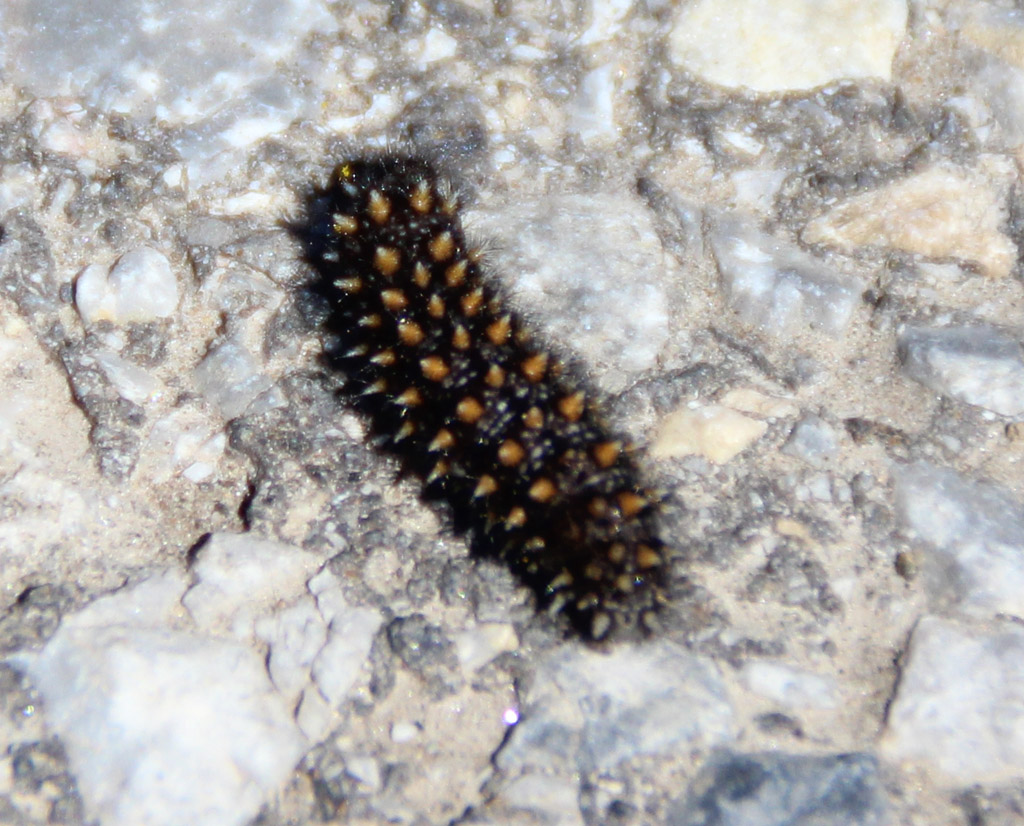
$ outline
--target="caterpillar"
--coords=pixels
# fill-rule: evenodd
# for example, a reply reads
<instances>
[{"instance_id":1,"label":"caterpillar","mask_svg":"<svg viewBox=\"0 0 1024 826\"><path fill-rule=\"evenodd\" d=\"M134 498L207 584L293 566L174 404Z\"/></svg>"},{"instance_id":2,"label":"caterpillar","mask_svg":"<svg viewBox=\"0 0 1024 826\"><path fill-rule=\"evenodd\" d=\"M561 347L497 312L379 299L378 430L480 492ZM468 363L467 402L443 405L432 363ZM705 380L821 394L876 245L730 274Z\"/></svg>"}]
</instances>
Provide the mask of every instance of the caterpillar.
<instances>
[{"instance_id":1,"label":"caterpillar","mask_svg":"<svg viewBox=\"0 0 1024 826\"><path fill-rule=\"evenodd\" d=\"M326 303L324 360L345 377L340 395L368 419L378 447L399 457L405 468L422 479L424 498L448 503L454 529L466 535L473 553L502 560L536 592L540 606L564 614L582 636L598 641L623 628L651 629L664 596L665 546L656 533L658 498L642 483L629 441L606 428L595 392L533 333L487 275L480 251L466 244L456 192L428 161L411 156L384 154L350 159L338 165L326 187L312 189L299 230L305 259L316 275L310 289Z\"/></svg>"}]
</instances>

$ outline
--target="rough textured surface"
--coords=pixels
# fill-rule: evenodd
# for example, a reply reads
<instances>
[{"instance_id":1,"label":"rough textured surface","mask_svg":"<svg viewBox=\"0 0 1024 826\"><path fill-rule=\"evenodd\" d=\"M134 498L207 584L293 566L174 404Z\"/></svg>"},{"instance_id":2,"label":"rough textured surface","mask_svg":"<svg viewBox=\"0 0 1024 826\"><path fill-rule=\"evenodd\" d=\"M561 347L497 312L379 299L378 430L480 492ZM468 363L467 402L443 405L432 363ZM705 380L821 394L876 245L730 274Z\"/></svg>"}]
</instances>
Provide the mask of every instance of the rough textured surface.
<instances>
[{"instance_id":1,"label":"rough textured surface","mask_svg":"<svg viewBox=\"0 0 1024 826\"><path fill-rule=\"evenodd\" d=\"M1024 617L1024 407L1021 403L1024 15L1011 0L635 2L184 2L13 0L0 7L0 652L0 822L106 824L173 804L214 824L478 824L817 823L1009 826L1024 812L1017 621ZM669 571L659 632L644 645L590 647L567 637L505 567L474 559L444 512L419 501L419 485L371 448L366 423L339 404L315 328L320 310L301 288L311 277L289 226L340 159L387 146L431 159L457 184L470 244L480 244L495 287L601 394L609 425L638 447L631 458L659 492ZM160 786L146 766L178 779Z\"/></svg>"}]
</instances>

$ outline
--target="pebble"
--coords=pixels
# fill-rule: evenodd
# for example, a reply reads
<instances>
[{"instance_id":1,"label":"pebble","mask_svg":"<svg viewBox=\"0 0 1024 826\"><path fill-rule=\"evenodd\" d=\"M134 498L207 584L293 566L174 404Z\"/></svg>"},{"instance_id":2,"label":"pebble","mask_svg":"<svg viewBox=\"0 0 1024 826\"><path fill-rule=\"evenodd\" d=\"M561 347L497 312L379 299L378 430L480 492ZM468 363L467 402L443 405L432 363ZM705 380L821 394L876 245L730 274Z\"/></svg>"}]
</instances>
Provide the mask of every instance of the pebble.
<instances>
[{"instance_id":1,"label":"pebble","mask_svg":"<svg viewBox=\"0 0 1024 826\"><path fill-rule=\"evenodd\" d=\"M102 350L93 354L93 357L117 392L120 397L140 405L144 405L158 400L164 389L163 384L151 373L114 353Z\"/></svg>"},{"instance_id":2,"label":"pebble","mask_svg":"<svg viewBox=\"0 0 1024 826\"><path fill-rule=\"evenodd\" d=\"M929 258L952 258L968 262L990 277L1006 277L1018 261L1016 247L1002 229L1008 220L1005 197L985 174L937 164L878 188L854 195L808 223L801 233L801 240L809 244L821 244L851 254L863 248L894 248Z\"/></svg>"},{"instance_id":3,"label":"pebble","mask_svg":"<svg viewBox=\"0 0 1024 826\"><path fill-rule=\"evenodd\" d=\"M589 24L587 28L580 36L578 41L579 45L588 46L606 41L616 36L619 32L632 7L632 0L591 0L586 4L588 14Z\"/></svg>"},{"instance_id":4,"label":"pebble","mask_svg":"<svg viewBox=\"0 0 1024 826\"><path fill-rule=\"evenodd\" d=\"M803 826L888 826L890 822L883 784L876 758L864 753L812 755L773 753L744 754L725 751L719 753L702 769L685 798L670 808L667 826L765 826L769 824Z\"/></svg>"},{"instance_id":5,"label":"pebble","mask_svg":"<svg viewBox=\"0 0 1024 826\"><path fill-rule=\"evenodd\" d=\"M200 826L240 826L256 816L265 799L285 782L307 745L291 716L291 709L269 680L260 652L253 647L175 628L185 581L181 574L169 571L94 602L80 612L65 617L57 633L28 664L28 672L46 702L46 722L65 744L89 817L109 826L174 826L184 822Z\"/></svg>"},{"instance_id":6,"label":"pebble","mask_svg":"<svg viewBox=\"0 0 1024 826\"><path fill-rule=\"evenodd\" d=\"M88 265L78 276L75 283L75 302L77 310L86 324L107 321L121 325L133 322L147 322L171 316L176 310L179 300L179 286L169 261L161 252L149 247L139 247L123 254L110 269L97 264Z\"/></svg>"},{"instance_id":7,"label":"pebble","mask_svg":"<svg viewBox=\"0 0 1024 826\"><path fill-rule=\"evenodd\" d=\"M274 607L304 594L306 580L320 567L317 557L290 545L245 534L218 533L211 536L196 553L192 568L196 581L183 598L182 603L199 627L212 632L227 631L241 640L252 636L254 618Z\"/></svg>"},{"instance_id":8,"label":"pebble","mask_svg":"<svg viewBox=\"0 0 1024 826\"><path fill-rule=\"evenodd\" d=\"M1018 341L991 327L979 325L941 328L910 327L899 337L898 352L903 370L909 376L937 393L1007 416L1024 415L1024 361Z\"/></svg>"},{"instance_id":9,"label":"pebble","mask_svg":"<svg viewBox=\"0 0 1024 826\"><path fill-rule=\"evenodd\" d=\"M233 419L243 414L258 397L270 390L273 386L271 379L261 371L259 362L240 341L231 338L213 347L196 367L193 373L196 386L207 401L216 407L224 418Z\"/></svg>"},{"instance_id":10,"label":"pebble","mask_svg":"<svg viewBox=\"0 0 1024 826\"><path fill-rule=\"evenodd\" d=\"M874 77L889 81L895 52L906 30L908 12L906 0L778 0L769 4L755 0L699 0L678 7L669 38L670 60L708 82L731 88L742 87L758 92L778 92L812 89L840 80Z\"/></svg>"},{"instance_id":11,"label":"pebble","mask_svg":"<svg viewBox=\"0 0 1024 826\"><path fill-rule=\"evenodd\" d=\"M839 451L838 437L836 432L831 426L816 415L807 415L793 429L788 440L781 449L782 453L799 458L813 467L822 468L833 462L837 458Z\"/></svg>"},{"instance_id":12,"label":"pebble","mask_svg":"<svg viewBox=\"0 0 1024 826\"><path fill-rule=\"evenodd\" d=\"M609 143L614 142L620 135L620 128L615 116L615 101L617 93L618 67L612 64L606 64L587 73L581 80L572 112L572 127L587 144L602 140Z\"/></svg>"},{"instance_id":13,"label":"pebble","mask_svg":"<svg viewBox=\"0 0 1024 826\"><path fill-rule=\"evenodd\" d=\"M418 737L420 732L418 727L413 723L404 721L394 722L391 728L391 738L393 742L401 744L409 743L413 741Z\"/></svg>"},{"instance_id":14,"label":"pebble","mask_svg":"<svg viewBox=\"0 0 1024 826\"><path fill-rule=\"evenodd\" d=\"M985 617L1003 614L1024 618L1024 505L1012 491L1002 486L970 480L951 470L918 461L899 470L895 476L896 508L902 529L926 545L933 552L922 557L922 565L933 574L925 578L931 593L941 603L951 600L966 614Z\"/></svg>"},{"instance_id":15,"label":"pebble","mask_svg":"<svg viewBox=\"0 0 1024 826\"><path fill-rule=\"evenodd\" d=\"M656 459L674 458L692 455L700 455L717 464L725 464L764 435L767 430L767 424L720 405L709 405L693 409L684 407L668 415L661 424L651 448L651 455Z\"/></svg>"},{"instance_id":16,"label":"pebble","mask_svg":"<svg viewBox=\"0 0 1024 826\"><path fill-rule=\"evenodd\" d=\"M759 230L751 219L732 213L721 216L714 222L710 238L725 293L730 304L745 321L776 337L788 338L809 327L838 338L846 331L859 298L859 289L855 284L845 282L823 261L805 252L794 244L777 239Z\"/></svg>"},{"instance_id":17,"label":"pebble","mask_svg":"<svg viewBox=\"0 0 1024 826\"><path fill-rule=\"evenodd\" d=\"M923 618L915 628L881 743L881 752L887 759L925 764L938 770L959 784L1018 782L1024 777L1024 629L1013 623L996 623L986 628L978 628L931 616Z\"/></svg>"},{"instance_id":18,"label":"pebble","mask_svg":"<svg viewBox=\"0 0 1024 826\"><path fill-rule=\"evenodd\" d=\"M290 604L259 617L253 623L254 636L266 645L270 653L267 660L269 673L275 686L297 706L310 680L310 671L317 655L322 651L327 640L328 628L317 608L315 600L306 594L295 599Z\"/></svg>"},{"instance_id":19,"label":"pebble","mask_svg":"<svg viewBox=\"0 0 1024 826\"><path fill-rule=\"evenodd\" d=\"M732 711L718 670L710 660L693 655L671 642L651 641L643 645L622 645L608 652L566 646L555 650L542 661L525 699L521 719L497 757L498 767L514 775L524 766L566 771L609 769L632 757L707 748L732 738ZM602 709L601 714L586 713L586 709Z\"/></svg>"},{"instance_id":20,"label":"pebble","mask_svg":"<svg viewBox=\"0 0 1024 826\"><path fill-rule=\"evenodd\" d=\"M130 0L97 0L86 10L73 0L43 0L32 3L0 3L0 73L9 83L39 97L67 96L93 111L122 114L142 124L155 120L172 127L171 144L186 166L183 179L193 191L236 171L256 143L285 129L298 118L316 113L320 95L281 66L294 66L309 38L337 30L337 20L323 4L312 0L223 0L214 8L197 0L149 2L142 13ZM56 135L61 148L71 148L85 159L108 148L93 135L92 144L85 150Z\"/></svg>"}]
</instances>

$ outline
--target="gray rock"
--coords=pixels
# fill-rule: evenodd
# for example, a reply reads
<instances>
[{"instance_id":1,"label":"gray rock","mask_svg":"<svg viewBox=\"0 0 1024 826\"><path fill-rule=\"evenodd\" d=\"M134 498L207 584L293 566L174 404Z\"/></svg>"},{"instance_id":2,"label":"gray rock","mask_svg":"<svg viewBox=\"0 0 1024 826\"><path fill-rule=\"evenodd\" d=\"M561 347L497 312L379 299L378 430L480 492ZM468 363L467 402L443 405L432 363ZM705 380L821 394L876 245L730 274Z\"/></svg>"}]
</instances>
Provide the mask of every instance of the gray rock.
<instances>
[{"instance_id":1,"label":"gray rock","mask_svg":"<svg viewBox=\"0 0 1024 826\"><path fill-rule=\"evenodd\" d=\"M207 400L217 407L224 417L230 419L241 415L257 397L271 389L273 383L260 369L260 364L241 342L230 339L212 348L195 369L194 376L197 386Z\"/></svg>"},{"instance_id":2,"label":"gray rock","mask_svg":"<svg viewBox=\"0 0 1024 826\"><path fill-rule=\"evenodd\" d=\"M2 216L0 223L3 232L0 247L0 291L12 299L36 336L49 347L56 347L64 336L57 314L60 304L59 292L50 244L41 226L27 214L19 210L13 210Z\"/></svg>"},{"instance_id":3,"label":"gray rock","mask_svg":"<svg viewBox=\"0 0 1024 826\"><path fill-rule=\"evenodd\" d=\"M715 756L695 780L686 798L675 805L667 822L672 826L881 826L888 823L886 804L875 758L864 754L813 756L785 754L739 754L724 752Z\"/></svg>"},{"instance_id":4,"label":"gray rock","mask_svg":"<svg viewBox=\"0 0 1024 826\"><path fill-rule=\"evenodd\" d=\"M146 419L144 407L124 396L108 375L103 357L106 352L94 339L88 338L62 346L59 353L75 398L92 424L90 438L101 472L112 480L123 481L130 476L138 459L141 446L140 428Z\"/></svg>"},{"instance_id":5,"label":"gray rock","mask_svg":"<svg viewBox=\"0 0 1024 826\"><path fill-rule=\"evenodd\" d=\"M525 766L570 770L608 769L633 757L689 749L707 748L732 737L732 711L717 669L709 660L695 656L670 642L654 642L640 646L623 645L607 653L572 647L557 648L543 661L525 698L521 721L497 759L498 767L509 773Z\"/></svg>"},{"instance_id":6,"label":"gray rock","mask_svg":"<svg viewBox=\"0 0 1024 826\"><path fill-rule=\"evenodd\" d=\"M414 614L410 616L397 618L388 625L386 632L389 647L404 665L422 678L433 696L440 697L455 691L461 681L454 644L444 633L442 627L428 622L422 614Z\"/></svg>"},{"instance_id":7,"label":"gray rock","mask_svg":"<svg viewBox=\"0 0 1024 826\"><path fill-rule=\"evenodd\" d=\"M808 415L798 422L786 443L781 450L784 453L801 459L814 467L824 467L838 456L838 440L836 431L819 417L814 415Z\"/></svg>"},{"instance_id":8,"label":"gray rock","mask_svg":"<svg viewBox=\"0 0 1024 826\"><path fill-rule=\"evenodd\" d=\"M66 751L58 738L50 738L46 740L19 743L10 748L11 776L17 788L22 791L57 793L51 805L48 823L79 823L84 821L83 803L75 781L69 770ZM0 822L9 822L0 808Z\"/></svg>"},{"instance_id":9,"label":"gray rock","mask_svg":"<svg viewBox=\"0 0 1024 826\"><path fill-rule=\"evenodd\" d=\"M971 481L950 470L920 462L900 469L896 475L896 507L903 529L929 546L935 554L923 561L932 596L943 601L951 600L967 613L983 616L1005 613L1024 618L1024 506L1010 490L997 485Z\"/></svg>"},{"instance_id":10,"label":"gray rock","mask_svg":"<svg viewBox=\"0 0 1024 826\"><path fill-rule=\"evenodd\" d=\"M773 237L759 230L752 220L736 214L727 214L716 218L709 239L718 265L723 288L731 305L745 321L778 338L789 338L807 326L839 338L847 329L859 296L858 285L846 282L823 261L805 252L794 244Z\"/></svg>"},{"instance_id":11,"label":"gray rock","mask_svg":"<svg viewBox=\"0 0 1024 826\"><path fill-rule=\"evenodd\" d=\"M938 393L1007 416L1024 415L1024 360L1019 342L993 328L985 326L939 328L909 328L901 335L898 346L899 358L907 375Z\"/></svg>"}]
</instances>

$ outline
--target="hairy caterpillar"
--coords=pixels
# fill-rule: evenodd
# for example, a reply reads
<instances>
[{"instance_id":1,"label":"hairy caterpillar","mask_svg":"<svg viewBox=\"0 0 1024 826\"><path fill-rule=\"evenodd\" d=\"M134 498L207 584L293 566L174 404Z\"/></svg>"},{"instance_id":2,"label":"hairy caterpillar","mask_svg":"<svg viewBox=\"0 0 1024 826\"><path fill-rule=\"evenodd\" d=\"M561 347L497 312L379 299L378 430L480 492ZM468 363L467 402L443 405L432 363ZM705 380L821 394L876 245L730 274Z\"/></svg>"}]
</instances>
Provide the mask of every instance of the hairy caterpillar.
<instances>
[{"instance_id":1,"label":"hairy caterpillar","mask_svg":"<svg viewBox=\"0 0 1024 826\"><path fill-rule=\"evenodd\" d=\"M542 605L564 612L583 635L600 640L620 626L648 628L663 592L664 546L655 531L658 501L642 484L627 442L605 428L593 392L539 341L484 275L479 254L467 246L454 193L428 162L410 157L382 155L349 160L337 167L328 186L312 192L301 232L307 261L319 274L314 288L328 303L326 360L346 377L342 392L349 403L368 417L381 448L395 454L423 480L425 497L448 502L456 528L467 535L474 553L501 559L536 592Z\"/></svg>"}]
</instances>

